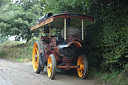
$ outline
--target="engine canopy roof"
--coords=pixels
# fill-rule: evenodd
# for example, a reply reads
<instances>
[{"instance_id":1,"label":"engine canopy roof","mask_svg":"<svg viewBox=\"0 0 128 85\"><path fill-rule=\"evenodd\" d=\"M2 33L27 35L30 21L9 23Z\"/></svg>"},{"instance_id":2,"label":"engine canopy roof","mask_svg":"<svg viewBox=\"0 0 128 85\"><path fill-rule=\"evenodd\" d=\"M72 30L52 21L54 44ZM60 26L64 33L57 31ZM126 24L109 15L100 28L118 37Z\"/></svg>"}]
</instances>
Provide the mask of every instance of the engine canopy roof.
<instances>
[{"instance_id":1,"label":"engine canopy roof","mask_svg":"<svg viewBox=\"0 0 128 85\"><path fill-rule=\"evenodd\" d=\"M93 23L94 22L94 18L88 15L77 13L68 12L66 13L62 13L54 15L45 19L43 19L45 20L31 27L31 30L34 30L40 27L43 27L44 25L51 24L52 27L55 27L60 29L63 28L64 24L64 19L70 19L71 20L70 24L73 26L80 27L81 25L81 21L83 18L84 24L84 25L88 25Z\"/></svg>"}]
</instances>

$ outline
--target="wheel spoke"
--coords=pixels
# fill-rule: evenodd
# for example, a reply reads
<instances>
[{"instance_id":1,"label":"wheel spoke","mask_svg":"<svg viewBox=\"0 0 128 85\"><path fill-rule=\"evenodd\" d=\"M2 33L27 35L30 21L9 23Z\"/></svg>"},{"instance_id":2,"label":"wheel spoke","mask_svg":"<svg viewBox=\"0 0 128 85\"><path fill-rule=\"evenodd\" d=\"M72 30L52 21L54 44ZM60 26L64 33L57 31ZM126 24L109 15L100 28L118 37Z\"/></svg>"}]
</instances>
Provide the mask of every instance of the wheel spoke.
<instances>
[{"instance_id":1,"label":"wheel spoke","mask_svg":"<svg viewBox=\"0 0 128 85\"><path fill-rule=\"evenodd\" d=\"M81 64L81 69L84 70L84 64Z\"/></svg>"},{"instance_id":2,"label":"wheel spoke","mask_svg":"<svg viewBox=\"0 0 128 85\"><path fill-rule=\"evenodd\" d=\"M37 47L36 49L35 47L36 53L38 51Z\"/></svg>"}]
</instances>

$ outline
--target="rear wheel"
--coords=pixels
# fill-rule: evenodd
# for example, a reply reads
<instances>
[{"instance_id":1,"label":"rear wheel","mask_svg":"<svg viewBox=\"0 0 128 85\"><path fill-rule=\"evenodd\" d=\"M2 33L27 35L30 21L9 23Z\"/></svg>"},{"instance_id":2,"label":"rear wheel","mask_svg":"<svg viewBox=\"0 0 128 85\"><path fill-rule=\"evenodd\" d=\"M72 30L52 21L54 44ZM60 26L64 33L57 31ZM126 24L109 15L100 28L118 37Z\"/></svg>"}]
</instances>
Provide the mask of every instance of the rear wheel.
<instances>
[{"instance_id":1,"label":"rear wheel","mask_svg":"<svg viewBox=\"0 0 128 85\"><path fill-rule=\"evenodd\" d=\"M52 54L50 54L49 58L48 56L47 69L47 73L49 78L54 79L56 72L56 60L54 55Z\"/></svg>"},{"instance_id":2,"label":"rear wheel","mask_svg":"<svg viewBox=\"0 0 128 85\"><path fill-rule=\"evenodd\" d=\"M81 66L78 68L77 69L77 73L79 77L84 79L85 77L86 79L88 68L88 64L87 59L85 55L80 55L78 58L77 62L77 66Z\"/></svg>"},{"instance_id":3,"label":"rear wheel","mask_svg":"<svg viewBox=\"0 0 128 85\"><path fill-rule=\"evenodd\" d=\"M37 40L34 44L32 56L33 69L35 73L39 74L43 69L43 67L41 67L40 62L40 58L39 58L41 54L40 55L41 46L39 42Z\"/></svg>"}]
</instances>

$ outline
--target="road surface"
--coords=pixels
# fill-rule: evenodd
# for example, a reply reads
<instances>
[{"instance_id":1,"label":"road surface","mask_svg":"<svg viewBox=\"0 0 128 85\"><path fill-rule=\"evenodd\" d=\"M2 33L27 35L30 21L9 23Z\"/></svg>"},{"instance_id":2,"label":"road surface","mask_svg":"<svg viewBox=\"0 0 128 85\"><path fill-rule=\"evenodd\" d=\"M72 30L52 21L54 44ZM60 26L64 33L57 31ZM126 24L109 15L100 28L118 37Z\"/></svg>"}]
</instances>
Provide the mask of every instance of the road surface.
<instances>
[{"instance_id":1,"label":"road surface","mask_svg":"<svg viewBox=\"0 0 128 85\"><path fill-rule=\"evenodd\" d=\"M56 76L54 80L51 80L51 79L47 77L47 73L46 69L43 70L45 71L40 74L35 74L33 71L32 64L31 62L27 63L20 63L9 61L8 60L0 59L0 85L104 85L106 84L101 84L96 82L95 80L87 79L82 79L78 78L78 76L74 74L69 74L65 73L62 71L58 70L56 74Z\"/></svg>"}]
</instances>

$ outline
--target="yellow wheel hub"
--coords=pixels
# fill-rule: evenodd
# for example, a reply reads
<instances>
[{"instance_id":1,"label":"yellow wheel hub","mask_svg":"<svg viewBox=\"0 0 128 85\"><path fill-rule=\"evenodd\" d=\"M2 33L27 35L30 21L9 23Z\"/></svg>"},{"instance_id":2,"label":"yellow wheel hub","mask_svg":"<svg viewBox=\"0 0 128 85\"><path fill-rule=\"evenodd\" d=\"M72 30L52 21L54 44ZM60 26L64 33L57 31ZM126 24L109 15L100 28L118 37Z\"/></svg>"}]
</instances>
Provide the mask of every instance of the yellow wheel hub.
<instances>
[{"instance_id":1,"label":"yellow wheel hub","mask_svg":"<svg viewBox=\"0 0 128 85\"><path fill-rule=\"evenodd\" d=\"M52 71L52 61L50 55L48 58L47 67L48 77L51 77Z\"/></svg>"},{"instance_id":2,"label":"yellow wheel hub","mask_svg":"<svg viewBox=\"0 0 128 85\"><path fill-rule=\"evenodd\" d=\"M78 68L77 69L78 76L81 77L79 78L83 77L84 73L84 60L80 55L77 61L77 66L81 66Z\"/></svg>"},{"instance_id":3,"label":"yellow wheel hub","mask_svg":"<svg viewBox=\"0 0 128 85\"><path fill-rule=\"evenodd\" d=\"M32 60L34 72L36 72L38 67L39 57L38 47L37 43L35 43L33 49Z\"/></svg>"}]
</instances>

